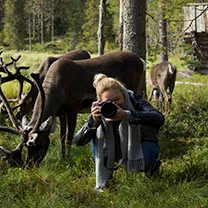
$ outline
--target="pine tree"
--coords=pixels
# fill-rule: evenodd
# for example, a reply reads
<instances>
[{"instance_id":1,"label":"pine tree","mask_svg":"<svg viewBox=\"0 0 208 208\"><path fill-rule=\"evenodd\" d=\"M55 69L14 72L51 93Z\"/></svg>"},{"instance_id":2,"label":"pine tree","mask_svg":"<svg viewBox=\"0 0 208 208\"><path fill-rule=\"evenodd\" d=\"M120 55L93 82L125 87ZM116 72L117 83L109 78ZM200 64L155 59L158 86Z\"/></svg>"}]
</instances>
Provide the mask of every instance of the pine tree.
<instances>
[{"instance_id":1,"label":"pine tree","mask_svg":"<svg viewBox=\"0 0 208 208\"><path fill-rule=\"evenodd\" d=\"M85 18L86 20L82 27L83 31L84 31L83 36L84 34L84 39L88 41L88 45L87 43L88 48L93 52L97 51L97 42L98 44L97 37L97 33L99 18L99 5L100 1L98 0L88 0L86 3L86 8L85 13L86 17Z\"/></svg>"},{"instance_id":2,"label":"pine tree","mask_svg":"<svg viewBox=\"0 0 208 208\"><path fill-rule=\"evenodd\" d=\"M83 32L82 25L84 24L85 20L85 4L86 0L68 0L67 8L65 8L66 16L64 25L65 25L66 34L67 38L64 38L69 42L69 46L70 50L72 50L81 45L83 41Z\"/></svg>"},{"instance_id":3,"label":"pine tree","mask_svg":"<svg viewBox=\"0 0 208 208\"><path fill-rule=\"evenodd\" d=\"M5 8L4 27L3 31L4 35L4 43L11 48L14 49L18 50L23 49L24 43L24 39L26 36L26 26L25 21L24 6L25 0L6 0L5 3Z\"/></svg>"},{"instance_id":4,"label":"pine tree","mask_svg":"<svg viewBox=\"0 0 208 208\"><path fill-rule=\"evenodd\" d=\"M85 15L85 21L83 25L82 26L83 31L83 35L85 46L87 46L91 52L97 52L97 48L98 40L97 36L99 20L99 10L100 0L87 0L85 6L86 4ZM111 48L112 49L111 47L115 47L117 31L118 31L118 14L119 2L115 0L110 0L106 1L106 16L104 24L104 35L106 43L106 46Z\"/></svg>"}]
</instances>

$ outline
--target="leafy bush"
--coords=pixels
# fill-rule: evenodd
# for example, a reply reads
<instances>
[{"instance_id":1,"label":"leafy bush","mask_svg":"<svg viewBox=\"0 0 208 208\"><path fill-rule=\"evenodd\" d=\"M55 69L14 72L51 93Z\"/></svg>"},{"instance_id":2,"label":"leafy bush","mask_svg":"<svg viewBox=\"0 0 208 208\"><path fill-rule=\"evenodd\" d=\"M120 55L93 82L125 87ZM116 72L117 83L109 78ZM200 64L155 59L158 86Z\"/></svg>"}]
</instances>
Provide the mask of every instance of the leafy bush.
<instances>
[{"instance_id":1,"label":"leafy bush","mask_svg":"<svg viewBox=\"0 0 208 208\"><path fill-rule=\"evenodd\" d=\"M187 151L188 152L179 155L179 153L174 159L173 157L171 161L165 159L162 163L166 165L162 172L162 177L164 177L164 180L172 181L172 183L178 183L182 181L188 182L196 180L207 180L208 178L208 152L207 139L194 139L192 141L194 145L191 145ZM168 161L168 163L164 162Z\"/></svg>"},{"instance_id":2,"label":"leafy bush","mask_svg":"<svg viewBox=\"0 0 208 208\"><path fill-rule=\"evenodd\" d=\"M208 89L204 87L199 87L195 88L192 86L185 87L178 89L177 88L175 93L174 91L172 107L170 114L166 116L166 121L164 126L163 126L161 135L169 139L177 137L189 138L198 137L206 137L208 134L208 127L207 123L208 119L207 113L208 105Z\"/></svg>"}]
</instances>

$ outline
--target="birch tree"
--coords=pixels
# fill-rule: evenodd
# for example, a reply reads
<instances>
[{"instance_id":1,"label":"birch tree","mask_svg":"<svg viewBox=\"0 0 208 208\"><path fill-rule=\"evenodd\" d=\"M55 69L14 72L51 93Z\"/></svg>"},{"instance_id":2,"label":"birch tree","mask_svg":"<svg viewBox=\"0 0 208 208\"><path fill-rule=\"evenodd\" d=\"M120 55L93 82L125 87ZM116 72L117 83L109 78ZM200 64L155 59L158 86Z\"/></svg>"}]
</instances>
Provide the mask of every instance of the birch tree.
<instances>
[{"instance_id":1,"label":"birch tree","mask_svg":"<svg viewBox=\"0 0 208 208\"><path fill-rule=\"evenodd\" d=\"M105 13L106 9L106 0L100 0L99 16L98 34L98 55L100 55L104 54L105 41L104 34L105 17L106 11Z\"/></svg>"}]
</instances>

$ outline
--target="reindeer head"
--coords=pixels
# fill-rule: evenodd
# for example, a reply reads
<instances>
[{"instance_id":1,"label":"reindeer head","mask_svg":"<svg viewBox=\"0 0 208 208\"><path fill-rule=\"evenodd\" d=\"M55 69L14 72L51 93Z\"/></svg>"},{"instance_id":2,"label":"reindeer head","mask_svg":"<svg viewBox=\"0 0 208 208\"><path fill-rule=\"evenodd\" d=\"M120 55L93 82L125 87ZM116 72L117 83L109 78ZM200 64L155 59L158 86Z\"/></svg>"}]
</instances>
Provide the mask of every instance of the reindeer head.
<instances>
[{"instance_id":1,"label":"reindeer head","mask_svg":"<svg viewBox=\"0 0 208 208\"><path fill-rule=\"evenodd\" d=\"M32 73L31 75L32 77L35 81L38 89L40 93L39 101L40 101L38 106L40 109L38 112L37 116L36 121L33 125L25 115L22 120L22 125L25 137L25 146L27 147L27 151L26 162L29 166L37 165L42 161L46 154L50 143L49 136L52 124L52 117L50 117L44 121L42 123L42 116L44 111L45 99L45 95L39 78L39 74L36 74Z\"/></svg>"},{"instance_id":2,"label":"reindeer head","mask_svg":"<svg viewBox=\"0 0 208 208\"><path fill-rule=\"evenodd\" d=\"M10 105L3 93L1 89L1 84L0 87L0 95L3 101L9 115L10 119L22 138L21 142L13 151L9 151L1 147L0 150L2 150L6 156L1 158L9 164L13 166L18 165L30 166L37 165L42 161L45 156L49 146L50 142L49 138L50 130L52 123L52 117L50 117L45 121L41 123L42 113L44 109L45 95L39 80L39 74L30 74L35 81L39 90L40 94L40 110L35 123L32 127L29 123L29 119L25 117L22 119L22 123L19 122L14 115ZM21 157L23 145L27 147L27 153L25 162L23 162ZM0 78L0 85L1 83L1 76Z\"/></svg>"},{"instance_id":3,"label":"reindeer head","mask_svg":"<svg viewBox=\"0 0 208 208\"><path fill-rule=\"evenodd\" d=\"M23 146L23 145L22 141L15 149L11 151L7 150L1 146L0 145L0 149L5 155L6 156L2 156L1 159L5 161L8 165L13 167L22 166L23 164L23 162L21 154Z\"/></svg>"},{"instance_id":4,"label":"reindeer head","mask_svg":"<svg viewBox=\"0 0 208 208\"><path fill-rule=\"evenodd\" d=\"M26 164L29 166L32 166L37 165L42 161L46 154L50 143L49 135L52 124L52 117L49 117L46 121L42 122L37 128L34 126L29 126L24 122L26 121L22 122L22 123L24 127L25 137L25 145L27 148ZM23 121L25 118L24 116Z\"/></svg>"}]
</instances>

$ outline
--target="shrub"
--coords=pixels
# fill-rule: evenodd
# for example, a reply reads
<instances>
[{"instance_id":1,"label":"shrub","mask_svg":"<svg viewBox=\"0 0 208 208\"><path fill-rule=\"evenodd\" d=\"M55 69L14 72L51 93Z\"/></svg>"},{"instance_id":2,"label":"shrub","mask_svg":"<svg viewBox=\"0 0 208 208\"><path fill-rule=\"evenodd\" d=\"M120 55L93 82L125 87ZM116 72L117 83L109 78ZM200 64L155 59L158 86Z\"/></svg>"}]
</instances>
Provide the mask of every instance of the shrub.
<instances>
[{"instance_id":1,"label":"shrub","mask_svg":"<svg viewBox=\"0 0 208 208\"><path fill-rule=\"evenodd\" d=\"M206 137L208 133L208 127L207 123L208 119L207 113L208 105L207 98L208 100L208 92L206 88L202 87L188 89L184 87L182 90L180 87L180 92L175 92L173 100L172 108L170 114L166 116L165 124L162 129L162 135L164 135L166 139L169 139L177 137L189 138L198 137Z\"/></svg>"}]
</instances>

